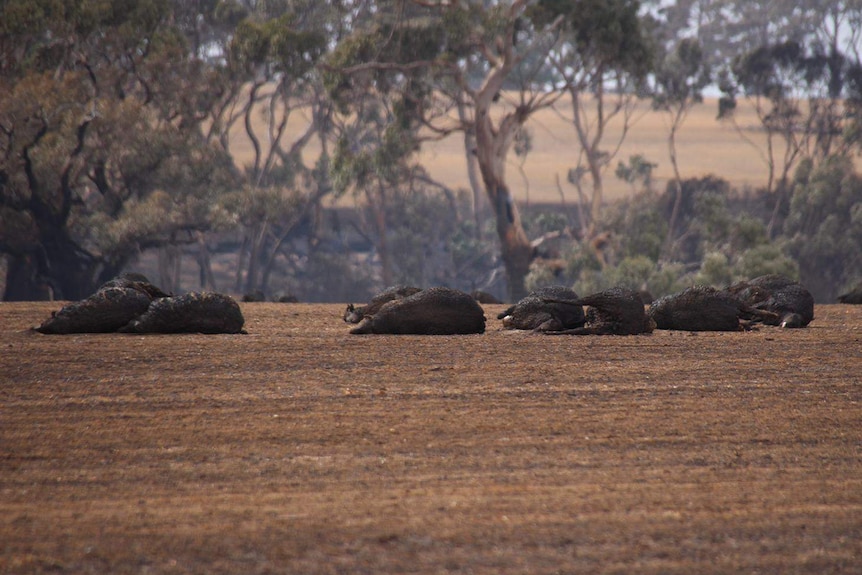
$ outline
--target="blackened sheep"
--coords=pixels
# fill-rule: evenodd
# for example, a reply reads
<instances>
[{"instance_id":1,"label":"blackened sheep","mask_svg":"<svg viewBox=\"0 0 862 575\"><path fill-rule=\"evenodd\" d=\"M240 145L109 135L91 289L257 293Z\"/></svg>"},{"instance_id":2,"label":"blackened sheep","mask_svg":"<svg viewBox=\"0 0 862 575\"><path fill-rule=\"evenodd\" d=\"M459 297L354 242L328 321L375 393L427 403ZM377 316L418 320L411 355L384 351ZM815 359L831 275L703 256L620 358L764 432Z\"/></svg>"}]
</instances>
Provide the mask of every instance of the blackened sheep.
<instances>
[{"instance_id":1,"label":"blackened sheep","mask_svg":"<svg viewBox=\"0 0 862 575\"><path fill-rule=\"evenodd\" d=\"M616 287L575 300L580 304L587 306L584 326L560 331L544 332L548 334L594 335L633 335L653 332L654 323L647 317L642 299L639 293L623 287Z\"/></svg>"},{"instance_id":2,"label":"blackened sheep","mask_svg":"<svg viewBox=\"0 0 862 575\"><path fill-rule=\"evenodd\" d=\"M837 298L840 303L857 305L862 303L862 281L854 287L854 288L847 292L841 295Z\"/></svg>"},{"instance_id":3,"label":"blackened sheep","mask_svg":"<svg viewBox=\"0 0 862 575\"><path fill-rule=\"evenodd\" d=\"M534 291L499 314L497 318L502 320L504 329L547 331L557 331L584 326L585 318L583 307L578 301L579 296L574 290L561 286L547 286Z\"/></svg>"},{"instance_id":4,"label":"blackened sheep","mask_svg":"<svg viewBox=\"0 0 862 575\"><path fill-rule=\"evenodd\" d=\"M345 322L357 324L362 321L365 316L373 315L385 304L391 301L404 298L412 295L421 291L421 288L402 285L396 285L387 288L372 298L368 304L364 306L356 307L352 304L348 304L345 312L343 318Z\"/></svg>"},{"instance_id":5,"label":"blackened sheep","mask_svg":"<svg viewBox=\"0 0 862 575\"><path fill-rule=\"evenodd\" d=\"M373 315L365 313L362 323L350 331L351 334L414 334L427 335L476 334L485 332L485 317L482 308L470 294L448 288L436 287L423 290L406 297L395 299L385 303L376 310Z\"/></svg>"},{"instance_id":6,"label":"blackened sheep","mask_svg":"<svg viewBox=\"0 0 862 575\"><path fill-rule=\"evenodd\" d=\"M760 321L778 322L777 314L764 310L757 309L747 304L731 293L706 286L694 286L677 293L662 297L652 303L647 314L654 322L657 329L668 330L703 331L738 331L749 327L751 322Z\"/></svg>"},{"instance_id":7,"label":"blackened sheep","mask_svg":"<svg viewBox=\"0 0 862 575\"><path fill-rule=\"evenodd\" d=\"M212 334L225 333L229 334L242 333L244 318L236 301L229 296L213 292L191 292L183 295L154 300L144 314L132 320L118 331L126 333L193 333Z\"/></svg>"},{"instance_id":8,"label":"blackened sheep","mask_svg":"<svg viewBox=\"0 0 862 575\"><path fill-rule=\"evenodd\" d=\"M45 334L102 333L122 332L145 333L241 333L244 320L238 304L228 296L216 293L191 293L180 296L173 296L164 292L139 274L129 273L120 276L103 284L94 294L80 301L69 303L34 329Z\"/></svg>"},{"instance_id":9,"label":"blackened sheep","mask_svg":"<svg viewBox=\"0 0 862 575\"><path fill-rule=\"evenodd\" d=\"M736 283L725 289L730 293L735 295L745 303L755 308L772 312L778 315L777 319L765 319L764 323L789 328L799 328L807 326L814 318L814 299L811 293L799 283L785 276L774 274L770 274L757 277L753 279Z\"/></svg>"}]
</instances>

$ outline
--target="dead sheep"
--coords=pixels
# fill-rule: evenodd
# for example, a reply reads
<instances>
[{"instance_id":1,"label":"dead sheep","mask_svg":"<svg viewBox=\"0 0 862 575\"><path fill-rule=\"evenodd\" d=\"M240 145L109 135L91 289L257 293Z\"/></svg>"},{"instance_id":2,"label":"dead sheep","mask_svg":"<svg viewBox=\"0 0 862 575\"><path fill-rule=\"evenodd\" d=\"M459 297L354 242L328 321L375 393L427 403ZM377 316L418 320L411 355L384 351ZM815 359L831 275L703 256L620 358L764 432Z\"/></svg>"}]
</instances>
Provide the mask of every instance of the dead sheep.
<instances>
[{"instance_id":1,"label":"dead sheep","mask_svg":"<svg viewBox=\"0 0 862 575\"><path fill-rule=\"evenodd\" d=\"M505 329L519 330L556 331L584 326L585 318L583 306L577 302L579 296L574 290L561 286L547 286L536 290L499 314L497 318L501 320Z\"/></svg>"},{"instance_id":2,"label":"dead sheep","mask_svg":"<svg viewBox=\"0 0 862 575\"><path fill-rule=\"evenodd\" d=\"M779 325L786 328L799 328L807 326L814 318L814 299L811 293L798 282L782 275L770 274L757 277L751 280L739 282L728 287L726 291L735 295L745 303L755 308L768 311L777 314L777 319L767 319L763 322L772 325Z\"/></svg>"},{"instance_id":3,"label":"dead sheep","mask_svg":"<svg viewBox=\"0 0 862 575\"><path fill-rule=\"evenodd\" d=\"M157 299L152 302L144 313L117 331L124 333L177 333L228 334L243 333L244 317L237 302L229 296L212 292L191 292L183 295Z\"/></svg>"},{"instance_id":4,"label":"dead sheep","mask_svg":"<svg viewBox=\"0 0 862 575\"><path fill-rule=\"evenodd\" d=\"M343 316L345 322L355 324L361 322L364 317L368 315L374 315L384 304L397 299L405 298L421 291L421 288L410 286L398 285L387 288L373 297L367 305L356 307L352 304L348 304Z\"/></svg>"},{"instance_id":5,"label":"dead sheep","mask_svg":"<svg viewBox=\"0 0 862 575\"><path fill-rule=\"evenodd\" d=\"M115 332L146 311L153 299L145 292L134 288L114 287L107 287L82 300L67 304L34 329L39 332L45 334L106 333Z\"/></svg>"},{"instance_id":6,"label":"dead sheep","mask_svg":"<svg viewBox=\"0 0 862 575\"><path fill-rule=\"evenodd\" d=\"M854 288L847 292L838 296L837 300L840 303L856 305L862 304L862 281L854 287Z\"/></svg>"},{"instance_id":7,"label":"dead sheep","mask_svg":"<svg viewBox=\"0 0 862 575\"><path fill-rule=\"evenodd\" d=\"M778 322L778 315L772 312L755 308L745 303L733 294L707 286L694 286L677 293L665 296L653 302L649 309L648 315L654 322L657 329L668 330L699 331L738 331L750 327L752 323L760 321L769 322Z\"/></svg>"},{"instance_id":8,"label":"dead sheep","mask_svg":"<svg viewBox=\"0 0 862 575\"><path fill-rule=\"evenodd\" d=\"M581 305L587 306L584 326L565 330L544 332L549 335L561 334L580 335L634 335L651 333L656 325L647 317L642 298L638 292L622 287L615 287L575 300Z\"/></svg>"},{"instance_id":9,"label":"dead sheep","mask_svg":"<svg viewBox=\"0 0 862 575\"><path fill-rule=\"evenodd\" d=\"M140 274L128 273L106 282L92 295L80 301L69 303L34 329L44 334L106 333L242 333L244 319L238 304L228 296L212 292L198 293L193 292L179 296L173 296L164 292Z\"/></svg>"},{"instance_id":10,"label":"dead sheep","mask_svg":"<svg viewBox=\"0 0 862 575\"><path fill-rule=\"evenodd\" d=\"M484 333L486 320L482 308L471 295L457 290L441 287L436 287L419 291L409 296L392 300L383 304L371 315L366 313L361 324L350 331L351 334L406 334L429 335L476 334Z\"/></svg>"}]
</instances>

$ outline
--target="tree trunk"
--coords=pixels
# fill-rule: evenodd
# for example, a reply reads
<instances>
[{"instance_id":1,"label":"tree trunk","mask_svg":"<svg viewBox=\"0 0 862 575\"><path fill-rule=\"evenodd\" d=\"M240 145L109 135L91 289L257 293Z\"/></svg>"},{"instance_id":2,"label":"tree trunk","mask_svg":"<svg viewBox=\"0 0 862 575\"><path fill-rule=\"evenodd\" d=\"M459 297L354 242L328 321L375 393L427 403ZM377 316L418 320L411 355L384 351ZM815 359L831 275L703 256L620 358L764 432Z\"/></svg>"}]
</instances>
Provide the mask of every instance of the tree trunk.
<instances>
[{"instance_id":1,"label":"tree trunk","mask_svg":"<svg viewBox=\"0 0 862 575\"><path fill-rule=\"evenodd\" d=\"M8 256L3 301L40 301L53 298L49 297L50 291L45 284L38 281L38 270L32 258L28 255Z\"/></svg>"},{"instance_id":2,"label":"tree trunk","mask_svg":"<svg viewBox=\"0 0 862 575\"><path fill-rule=\"evenodd\" d=\"M180 289L181 255L180 250L176 245L170 244L159 248L158 256L158 265L160 280L160 288L169 293L178 293Z\"/></svg>"},{"instance_id":3,"label":"tree trunk","mask_svg":"<svg viewBox=\"0 0 862 575\"><path fill-rule=\"evenodd\" d=\"M234 286L234 293L242 293L243 289L243 273L245 266L246 253L248 249L250 233L248 229L244 229L242 242L238 252Z\"/></svg>"},{"instance_id":4,"label":"tree trunk","mask_svg":"<svg viewBox=\"0 0 862 575\"><path fill-rule=\"evenodd\" d=\"M96 274L99 263L80 250L76 243L70 239L65 228L42 229L40 245L40 252L33 257L33 262L37 267L36 284L43 286L37 293L49 286L56 299L75 301L88 297L101 285Z\"/></svg>"},{"instance_id":5,"label":"tree trunk","mask_svg":"<svg viewBox=\"0 0 862 575\"><path fill-rule=\"evenodd\" d=\"M482 198L481 181L478 173L476 155L476 138L474 132L470 129L464 129L465 160L467 168L467 172L472 194L472 215L476 228L475 233L475 237L481 241L482 238L481 204ZM464 124L468 124L464 103L459 98L458 107L459 120Z\"/></svg>"},{"instance_id":6,"label":"tree trunk","mask_svg":"<svg viewBox=\"0 0 862 575\"><path fill-rule=\"evenodd\" d=\"M211 255L207 244L205 235L202 231L197 234L198 244L198 251L199 279L199 286L202 291L210 290L215 291L217 290L211 263Z\"/></svg>"},{"instance_id":7,"label":"tree trunk","mask_svg":"<svg viewBox=\"0 0 862 575\"><path fill-rule=\"evenodd\" d=\"M244 288L244 293L252 293L257 290L262 289L258 281L259 271L262 256L261 253L265 244L269 228L268 222L263 221L258 229L253 232L250 236L248 267Z\"/></svg>"},{"instance_id":8,"label":"tree trunk","mask_svg":"<svg viewBox=\"0 0 862 575\"><path fill-rule=\"evenodd\" d=\"M495 209L498 235L501 241L502 257L506 268L508 293L511 301L517 301L527 295L527 291L525 282L534 254L533 248L523 229L518 209L512 198L511 194L505 184L500 183L497 188L493 202Z\"/></svg>"},{"instance_id":9,"label":"tree trunk","mask_svg":"<svg viewBox=\"0 0 862 575\"><path fill-rule=\"evenodd\" d=\"M485 115L485 122L479 120L483 117L477 112L477 125L482 129L477 129L477 159L484 184L491 205L495 212L497 233L501 243L502 258L506 269L507 277L508 295L511 301L516 301L527 295L525 282L534 254L534 250L523 228L519 211L505 180L504 174L505 158L513 137L517 120L511 117L512 123L502 125L498 133L491 128L490 121Z\"/></svg>"},{"instance_id":10,"label":"tree trunk","mask_svg":"<svg viewBox=\"0 0 862 575\"><path fill-rule=\"evenodd\" d=\"M62 226L46 226L41 230L38 251L8 256L7 274L3 300L8 301L81 300L93 294L102 283L114 277L126 264L127 260L109 262L96 260L82 250L68 235Z\"/></svg>"},{"instance_id":11,"label":"tree trunk","mask_svg":"<svg viewBox=\"0 0 862 575\"><path fill-rule=\"evenodd\" d=\"M677 161L675 142L676 124L674 124L671 129L668 141L669 154L674 174L675 188L675 193L674 200L670 217L668 224L668 230L664 250L666 259L670 262L673 258L673 250L675 229L682 198L682 184Z\"/></svg>"},{"instance_id":12,"label":"tree trunk","mask_svg":"<svg viewBox=\"0 0 862 575\"><path fill-rule=\"evenodd\" d=\"M388 243L387 231L385 190L382 185L378 183L378 189L376 193L369 189L369 201L373 219L375 231L378 239L377 244L378 253L380 258L381 266L382 279L384 286L391 286L394 282L394 275L391 255Z\"/></svg>"},{"instance_id":13,"label":"tree trunk","mask_svg":"<svg viewBox=\"0 0 862 575\"><path fill-rule=\"evenodd\" d=\"M513 302L527 295L525 282L534 254L534 250L523 228L519 212L505 180L505 164L516 135L535 108L524 100L518 105L506 111L496 123L491 116L491 110L497 101L509 75L522 58L515 51L515 29L516 17L528 2L522 0L515 0L509 10L511 21L503 35L499 36L498 51L500 58L492 58L493 65L480 88L471 94L474 106L474 118L473 125L476 147L476 161L491 205L495 213L498 234L501 244L502 258L507 272L508 296Z\"/></svg>"},{"instance_id":14,"label":"tree trunk","mask_svg":"<svg viewBox=\"0 0 862 575\"><path fill-rule=\"evenodd\" d=\"M586 237L593 237L598 233L597 228L597 224L602 215L601 213L604 201L602 175L601 171L602 167L591 151L588 155L590 157L589 162L589 168L591 176L593 193L592 194L589 229L584 231Z\"/></svg>"}]
</instances>

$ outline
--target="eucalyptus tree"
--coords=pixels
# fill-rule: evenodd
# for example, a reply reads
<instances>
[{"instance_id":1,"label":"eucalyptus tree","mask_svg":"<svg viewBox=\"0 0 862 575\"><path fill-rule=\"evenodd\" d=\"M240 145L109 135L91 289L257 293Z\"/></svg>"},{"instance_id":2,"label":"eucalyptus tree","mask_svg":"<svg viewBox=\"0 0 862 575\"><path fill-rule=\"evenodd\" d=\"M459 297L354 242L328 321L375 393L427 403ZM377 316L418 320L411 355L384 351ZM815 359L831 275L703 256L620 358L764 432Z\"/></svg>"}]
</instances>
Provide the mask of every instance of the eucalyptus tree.
<instances>
[{"instance_id":1,"label":"eucalyptus tree","mask_svg":"<svg viewBox=\"0 0 862 575\"><path fill-rule=\"evenodd\" d=\"M721 84L723 95L719 107L719 117L733 121L738 98L742 96L753 108L765 135L765 145L761 147L743 131L737 128L742 137L759 151L767 167L767 192L774 196L774 207L768 228L771 235L775 230L789 191L789 175L800 160L807 158L818 164L833 155L849 155L859 142L858 131L860 112L859 103L862 96L862 66L850 60L842 52L822 52L820 46L809 47L793 42L764 46L735 58L728 73L724 74Z\"/></svg>"},{"instance_id":2,"label":"eucalyptus tree","mask_svg":"<svg viewBox=\"0 0 862 575\"><path fill-rule=\"evenodd\" d=\"M229 221L217 200L232 184L232 175L222 151L205 144L199 129L218 90L212 88L213 73L195 53L174 16L175 3L164 0L95 3L82 1L12 0L0 4L0 252L7 261L5 299L45 298L50 290L56 298L77 299L89 294L98 284L116 274L144 249L193 240L196 233Z\"/></svg>"},{"instance_id":3,"label":"eucalyptus tree","mask_svg":"<svg viewBox=\"0 0 862 575\"><path fill-rule=\"evenodd\" d=\"M673 30L678 37L696 38L702 46L704 61L715 70L727 65L735 56L753 51L763 45L790 42L802 42L818 35L828 13L858 4L858 0L840 1L828 0L674 0L669 2L662 0L649 0L648 3L667 25L668 30Z\"/></svg>"},{"instance_id":4,"label":"eucalyptus tree","mask_svg":"<svg viewBox=\"0 0 862 575\"><path fill-rule=\"evenodd\" d=\"M692 108L703 101L703 91L711 82L710 70L704 59L700 45L696 40L684 38L677 43L674 49L664 54L654 74L653 107L665 113L668 119L669 128L667 141L669 157L674 174L674 198L668 222L668 228L664 251L665 259L673 260L673 245L682 197L682 181L679 167L676 137Z\"/></svg>"},{"instance_id":5,"label":"eucalyptus tree","mask_svg":"<svg viewBox=\"0 0 862 575\"><path fill-rule=\"evenodd\" d=\"M241 226L243 237L236 270L235 290L245 292L261 291L266 293L275 262L287 239L313 206L330 191L327 174L330 105L323 93L317 63L330 42L337 40L332 24L338 22L341 13L329 3L296 2L247 2L219 3L225 16L237 20L231 34L217 37L208 47L210 54L218 56L213 66L220 72L221 96L209 110L207 138L230 155L241 178L241 184L231 198L230 206ZM304 161L303 153L313 145L319 162L309 165Z\"/></svg>"},{"instance_id":6,"label":"eucalyptus tree","mask_svg":"<svg viewBox=\"0 0 862 575\"><path fill-rule=\"evenodd\" d=\"M832 155L816 166L810 159L803 160L794 175L794 187L789 201L790 207L785 226L786 250L799 263L800 279L811 291L817 302L834 302L842 287L854 284L862 275L862 256L858 247L862 244L862 178L853 164L853 158Z\"/></svg>"},{"instance_id":7,"label":"eucalyptus tree","mask_svg":"<svg viewBox=\"0 0 862 575\"><path fill-rule=\"evenodd\" d=\"M562 17L557 44L548 56L557 76L557 89L568 93L571 106L571 116L567 118L572 124L580 145L576 167L570 173L570 180L589 173L592 188L588 221L581 222L586 236L594 235L596 223L601 220L601 210L604 202L603 177L636 119L638 105L648 73L652 70L655 45L650 33L650 18L642 13L640 0L575 0L563 2L538 2L528 11L534 23L548 24ZM619 137L608 143L606 129L615 122L619 125Z\"/></svg>"},{"instance_id":8,"label":"eucalyptus tree","mask_svg":"<svg viewBox=\"0 0 862 575\"><path fill-rule=\"evenodd\" d=\"M554 104L563 92L549 89L538 81L548 69L546 62L562 18L536 25L529 18L527 0L500 2L429 2L405 0L376 2L364 21L357 21L354 34L340 43L328 60L330 92L345 114L354 110L357 103L369 98L387 99L392 116L386 141L406 157L415 152L425 141L467 131L474 139L475 148L467 151L475 158L484 191L495 214L497 232L507 276L509 296L516 299L525 294L524 280L535 252L522 226L519 210L506 178L507 159L519 131L535 112ZM349 155L357 142L347 142L340 149Z\"/></svg>"}]
</instances>

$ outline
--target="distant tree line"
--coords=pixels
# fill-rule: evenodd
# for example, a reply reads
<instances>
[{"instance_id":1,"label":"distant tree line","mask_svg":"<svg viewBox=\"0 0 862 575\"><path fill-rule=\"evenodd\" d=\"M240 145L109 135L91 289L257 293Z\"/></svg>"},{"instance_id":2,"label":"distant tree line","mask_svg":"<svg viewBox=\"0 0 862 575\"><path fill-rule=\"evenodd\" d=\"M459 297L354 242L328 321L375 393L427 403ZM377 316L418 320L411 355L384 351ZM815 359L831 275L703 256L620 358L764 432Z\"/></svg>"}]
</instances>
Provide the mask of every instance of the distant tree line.
<instances>
[{"instance_id":1,"label":"distant tree line","mask_svg":"<svg viewBox=\"0 0 862 575\"><path fill-rule=\"evenodd\" d=\"M660 294L692 282L717 284L772 270L801 279L822 302L862 277L862 184L853 162L862 149L862 1L656 0L381 0L125 0L112 2L9 0L0 4L0 257L4 300L81 299L147 254L157 254L159 281L166 290L179 290L181 274L194 257L198 288L244 293L291 292L311 301L345 300L397 282L491 290L511 301L544 283L567 283L585 291L623 283ZM720 176L682 180L676 146L678 132L709 86L721 91L716 121L730 122L763 163L767 183L763 190L733 190ZM577 192L577 202L542 210L516 203L507 169L531 152L530 118L551 106L570 124L578 142L565 183ZM653 158L617 156L632 123L648 108L668 115L668 157L674 176L665 190L653 190ZM463 141L468 178L458 190L439 183L419 162L423 144L455 135ZM608 204L602 190L609 171L633 185L632 198ZM740 100L753 106L765 145L733 116ZM356 196L356 210L328 208L333 198Z\"/></svg>"}]
</instances>

